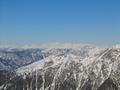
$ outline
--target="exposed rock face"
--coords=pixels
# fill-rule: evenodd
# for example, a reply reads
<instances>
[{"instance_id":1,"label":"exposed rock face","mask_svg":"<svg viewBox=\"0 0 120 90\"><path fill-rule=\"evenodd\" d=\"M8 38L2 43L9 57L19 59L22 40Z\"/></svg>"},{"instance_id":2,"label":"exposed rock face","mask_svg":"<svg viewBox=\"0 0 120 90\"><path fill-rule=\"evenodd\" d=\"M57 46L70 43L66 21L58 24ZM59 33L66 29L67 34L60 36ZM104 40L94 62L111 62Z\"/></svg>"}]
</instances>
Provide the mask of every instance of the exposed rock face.
<instances>
[{"instance_id":1,"label":"exposed rock face","mask_svg":"<svg viewBox=\"0 0 120 90\"><path fill-rule=\"evenodd\" d=\"M10 76L11 78L14 74L15 75L14 71L9 71L11 70L7 71L9 70L0 70L0 86L4 84L4 83L10 79Z\"/></svg>"},{"instance_id":2,"label":"exposed rock face","mask_svg":"<svg viewBox=\"0 0 120 90\"><path fill-rule=\"evenodd\" d=\"M102 50L98 50L94 51L94 50L90 52L87 57L83 57L73 54L67 54L65 53L57 55L53 55L46 58L44 60L38 61L30 65L23 67L20 68L15 71L14 75L12 75L10 79L6 79L8 80L3 84L1 85L0 90L120 90L120 48L118 47L116 48L110 48Z\"/></svg>"}]
</instances>

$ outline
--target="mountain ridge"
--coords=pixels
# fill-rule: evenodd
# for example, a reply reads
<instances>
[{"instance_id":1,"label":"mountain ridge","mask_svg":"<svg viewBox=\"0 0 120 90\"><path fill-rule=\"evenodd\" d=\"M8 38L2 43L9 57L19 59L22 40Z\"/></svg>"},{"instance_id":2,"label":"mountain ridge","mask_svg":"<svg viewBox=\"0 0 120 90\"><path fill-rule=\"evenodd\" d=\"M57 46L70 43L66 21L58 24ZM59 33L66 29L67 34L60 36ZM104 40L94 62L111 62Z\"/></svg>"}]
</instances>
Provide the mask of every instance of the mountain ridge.
<instances>
[{"instance_id":1,"label":"mountain ridge","mask_svg":"<svg viewBox=\"0 0 120 90\"><path fill-rule=\"evenodd\" d=\"M87 46L83 47L77 51L72 50L67 52L62 52L65 50L58 49L54 49L45 51L45 52L49 52L53 53L49 56L39 61L37 61L29 65L21 67L15 70L13 77L10 81L9 78L6 83L1 84L1 90L120 90L120 49L119 45L115 46L111 47L113 48L107 48L91 47L93 48Z\"/></svg>"}]
</instances>

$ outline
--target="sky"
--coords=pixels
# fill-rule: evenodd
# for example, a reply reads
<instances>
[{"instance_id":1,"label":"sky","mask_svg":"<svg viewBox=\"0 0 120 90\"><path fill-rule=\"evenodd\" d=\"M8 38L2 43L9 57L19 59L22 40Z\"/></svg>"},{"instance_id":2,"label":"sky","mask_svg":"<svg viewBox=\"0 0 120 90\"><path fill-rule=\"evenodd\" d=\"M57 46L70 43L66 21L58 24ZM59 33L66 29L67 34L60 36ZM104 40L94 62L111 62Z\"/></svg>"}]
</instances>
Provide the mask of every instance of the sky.
<instances>
[{"instance_id":1,"label":"sky","mask_svg":"<svg viewBox=\"0 0 120 90\"><path fill-rule=\"evenodd\" d=\"M0 0L0 45L14 45L35 44L44 43L59 42L80 43L84 43L108 45L119 44L120 42L120 0Z\"/></svg>"}]
</instances>

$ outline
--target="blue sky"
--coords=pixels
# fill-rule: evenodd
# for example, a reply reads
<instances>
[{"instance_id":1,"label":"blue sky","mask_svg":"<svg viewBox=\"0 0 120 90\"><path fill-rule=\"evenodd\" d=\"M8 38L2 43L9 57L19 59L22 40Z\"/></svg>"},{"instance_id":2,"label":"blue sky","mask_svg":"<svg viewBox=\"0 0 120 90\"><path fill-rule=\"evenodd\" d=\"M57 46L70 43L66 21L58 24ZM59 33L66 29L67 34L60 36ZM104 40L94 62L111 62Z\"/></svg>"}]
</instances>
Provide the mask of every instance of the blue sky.
<instances>
[{"instance_id":1,"label":"blue sky","mask_svg":"<svg viewBox=\"0 0 120 90\"><path fill-rule=\"evenodd\" d=\"M22 45L27 44L37 44L41 43L58 42L72 42L82 43L103 44L108 44L106 45L120 43L120 0L0 0L0 44L5 44L9 45L14 44Z\"/></svg>"}]
</instances>

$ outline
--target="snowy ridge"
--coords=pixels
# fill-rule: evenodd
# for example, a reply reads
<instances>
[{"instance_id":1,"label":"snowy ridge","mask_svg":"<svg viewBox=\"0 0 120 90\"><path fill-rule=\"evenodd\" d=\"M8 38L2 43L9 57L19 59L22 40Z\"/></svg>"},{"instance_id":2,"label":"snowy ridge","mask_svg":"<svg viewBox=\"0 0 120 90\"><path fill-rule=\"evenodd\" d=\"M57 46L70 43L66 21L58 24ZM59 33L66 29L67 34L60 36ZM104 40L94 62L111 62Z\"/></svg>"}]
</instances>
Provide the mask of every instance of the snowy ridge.
<instances>
[{"instance_id":1,"label":"snowy ridge","mask_svg":"<svg viewBox=\"0 0 120 90\"><path fill-rule=\"evenodd\" d=\"M16 90L15 88L22 90L120 90L120 50L119 46L115 46L111 48L104 48L84 46L83 48L79 48L80 52L76 50L69 53L64 52L58 49L51 49L46 51L46 50L43 52L51 52L55 51L55 53L46 58L31 64L30 65L19 68L15 71L15 78L12 79L3 85L0 85L4 88L8 88L5 90ZM75 54L78 53L80 54Z\"/></svg>"},{"instance_id":2,"label":"snowy ridge","mask_svg":"<svg viewBox=\"0 0 120 90\"><path fill-rule=\"evenodd\" d=\"M52 55L50 55L50 56L46 58L36 62L30 65L24 67L18 68L16 72L18 73L25 72L31 72L31 71L33 72L37 70L42 69L45 65L45 64L49 63L47 64L51 63L52 65L50 66L54 66L58 64L66 62L72 60L78 62L80 61L85 63L83 64L87 66L87 64L91 63L92 59L93 61L95 57L96 59L97 54L99 55L101 50L102 52L103 50L103 48L96 47L90 46L85 46L78 49L80 50L77 51L75 48L75 52L73 47L72 49L73 51L69 53L64 52L64 50L60 51L62 49L57 49L59 48L55 49L55 48L49 49L45 49L41 52L47 53L48 52L50 53L51 51ZM81 52L79 51L88 51L86 52L87 54L87 58L85 55L85 57L83 56L79 56L72 53L76 52ZM82 50L83 49L85 50Z\"/></svg>"},{"instance_id":3,"label":"snowy ridge","mask_svg":"<svg viewBox=\"0 0 120 90\"><path fill-rule=\"evenodd\" d=\"M45 65L48 69L49 64L51 64L50 67L53 67L57 65L58 64L63 63L69 60L70 58L72 61L73 57L75 62L75 59L78 63L78 59L77 61L76 58L79 59L80 59L80 57L72 55L73 54L68 55L62 54L58 54L60 55L55 55L57 56L53 55L41 60L42 61L38 61L30 65L23 67L17 69L16 72L18 75L21 74L27 73L34 72L37 70L45 68Z\"/></svg>"}]
</instances>

